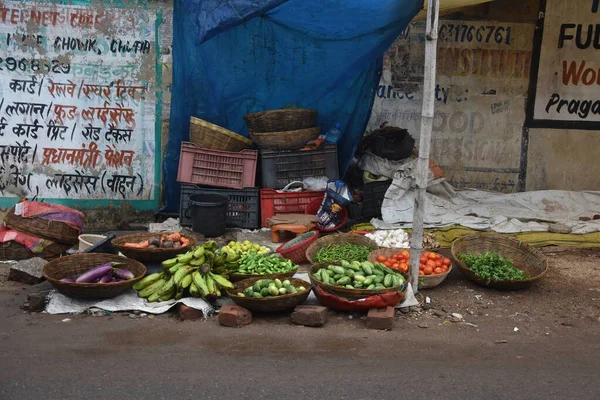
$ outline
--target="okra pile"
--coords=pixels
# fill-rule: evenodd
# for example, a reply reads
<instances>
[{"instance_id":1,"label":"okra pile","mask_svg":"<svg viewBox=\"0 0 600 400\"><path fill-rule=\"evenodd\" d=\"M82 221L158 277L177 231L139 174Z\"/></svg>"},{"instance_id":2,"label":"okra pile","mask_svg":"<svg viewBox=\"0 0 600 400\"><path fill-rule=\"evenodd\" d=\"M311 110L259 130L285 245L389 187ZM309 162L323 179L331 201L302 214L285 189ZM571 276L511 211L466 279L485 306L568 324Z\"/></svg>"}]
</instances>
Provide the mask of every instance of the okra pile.
<instances>
[{"instance_id":1,"label":"okra pile","mask_svg":"<svg viewBox=\"0 0 600 400\"><path fill-rule=\"evenodd\" d=\"M335 265L330 265L326 268L319 269L316 273L312 274L313 278L327 284L337 286L344 287L348 289L358 289L379 290L400 287L405 284L405 279L401 274L397 273L381 264L374 264L370 262L352 262L342 261L339 266Z\"/></svg>"}]
</instances>

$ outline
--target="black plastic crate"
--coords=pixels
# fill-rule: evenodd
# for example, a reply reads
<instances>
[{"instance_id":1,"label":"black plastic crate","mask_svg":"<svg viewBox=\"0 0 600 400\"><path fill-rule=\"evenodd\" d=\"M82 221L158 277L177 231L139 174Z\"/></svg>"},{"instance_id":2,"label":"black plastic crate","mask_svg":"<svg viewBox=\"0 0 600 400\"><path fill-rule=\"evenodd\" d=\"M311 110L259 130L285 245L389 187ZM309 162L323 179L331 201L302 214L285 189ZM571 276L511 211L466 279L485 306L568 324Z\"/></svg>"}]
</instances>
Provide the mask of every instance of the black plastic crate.
<instances>
[{"instance_id":1,"label":"black plastic crate","mask_svg":"<svg viewBox=\"0 0 600 400\"><path fill-rule=\"evenodd\" d=\"M261 187L264 188L281 189L291 182L296 181L303 181L305 178L325 176L330 179L339 179L337 145L325 145L319 149L315 150L299 151L260 151Z\"/></svg>"},{"instance_id":2,"label":"black plastic crate","mask_svg":"<svg viewBox=\"0 0 600 400\"><path fill-rule=\"evenodd\" d=\"M362 190L362 203L352 203L347 208L350 219L381 218L381 207L386 193L392 182L392 180L388 180L384 181L373 182L366 184Z\"/></svg>"},{"instance_id":3,"label":"black plastic crate","mask_svg":"<svg viewBox=\"0 0 600 400\"><path fill-rule=\"evenodd\" d=\"M179 213L181 226L192 226L191 214L189 210L189 197L194 194L202 192L227 194L230 198L227 214L227 218L226 223L228 227L236 228L257 229L260 227L260 193L258 187L251 187L238 190L232 189L210 188L196 185L182 184L181 187L180 208Z\"/></svg>"}]
</instances>

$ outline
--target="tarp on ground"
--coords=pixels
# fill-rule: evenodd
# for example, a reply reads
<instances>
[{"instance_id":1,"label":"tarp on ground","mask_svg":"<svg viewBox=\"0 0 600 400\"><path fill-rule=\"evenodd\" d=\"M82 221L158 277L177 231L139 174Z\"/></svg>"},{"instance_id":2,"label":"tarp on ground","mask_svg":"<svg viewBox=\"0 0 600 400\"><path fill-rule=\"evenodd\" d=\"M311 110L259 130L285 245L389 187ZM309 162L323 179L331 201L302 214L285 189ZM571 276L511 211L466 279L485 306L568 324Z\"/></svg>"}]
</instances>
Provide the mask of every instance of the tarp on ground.
<instances>
[{"instance_id":1,"label":"tarp on ground","mask_svg":"<svg viewBox=\"0 0 600 400\"><path fill-rule=\"evenodd\" d=\"M340 170L344 172L367 125L380 75L383 54L422 7L424 0L228 0L176 0L174 9L173 76L169 142L163 166L166 197L166 211L178 209L179 189L176 179L181 141L189 139L189 117L195 116L244 135L249 135L242 116L248 113L287 107L315 108L319 110L318 124L324 132L336 123L342 124L343 137L339 150Z\"/></svg>"}]
</instances>

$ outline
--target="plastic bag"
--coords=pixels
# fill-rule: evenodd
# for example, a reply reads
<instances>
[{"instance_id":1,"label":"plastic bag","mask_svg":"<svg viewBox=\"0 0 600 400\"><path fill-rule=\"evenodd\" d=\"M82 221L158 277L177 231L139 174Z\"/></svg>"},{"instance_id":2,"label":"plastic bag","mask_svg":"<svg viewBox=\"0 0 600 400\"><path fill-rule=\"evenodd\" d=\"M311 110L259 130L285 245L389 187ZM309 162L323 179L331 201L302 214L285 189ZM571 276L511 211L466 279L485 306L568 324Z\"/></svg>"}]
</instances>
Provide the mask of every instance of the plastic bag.
<instances>
[{"instance_id":1,"label":"plastic bag","mask_svg":"<svg viewBox=\"0 0 600 400\"><path fill-rule=\"evenodd\" d=\"M317 217L319 218L318 226L322 229L332 229L340 225L341 221L341 212L343 208L349 204L352 199L351 194L346 184L340 180L329 180L327 184L326 192L324 196L323 201L317 213Z\"/></svg>"},{"instance_id":2,"label":"plastic bag","mask_svg":"<svg viewBox=\"0 0 600 400\"><path fill-rule=\"evenodd\" d=\"M320 176L322 177L311 177L304 179L303 183L307 191L325 191L327 187L328 182L328 178L324 176Z\"/></svg>"}]
</instances>

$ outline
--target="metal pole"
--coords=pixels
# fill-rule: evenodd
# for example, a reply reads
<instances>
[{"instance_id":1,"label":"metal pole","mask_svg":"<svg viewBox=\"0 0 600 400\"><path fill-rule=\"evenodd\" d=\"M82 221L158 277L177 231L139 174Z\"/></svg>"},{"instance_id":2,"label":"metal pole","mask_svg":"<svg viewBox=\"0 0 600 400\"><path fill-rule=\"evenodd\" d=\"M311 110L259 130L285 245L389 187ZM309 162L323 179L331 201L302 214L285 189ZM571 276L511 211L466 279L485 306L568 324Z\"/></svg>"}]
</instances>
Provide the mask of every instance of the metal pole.
<instances>
[{"instance_id":1,"label":"metal pole","mask_svg":"<svg viewBox=\"0 0 600 400\"><path fill-rule=\"evenodd\" d=\"M420 257L422 252L424 216L425 210L426 192L428 181L430 148L431 144L431 134L434 115L434 93L436 82L436 69L439 14L439 0L428 0L424 70L423 97L419 149L419 154L416 165L414 215L413 213L412 236L410 253L410 270L413 292L418 293L418 286Z\"/></svg>"}]
</instances>

